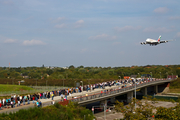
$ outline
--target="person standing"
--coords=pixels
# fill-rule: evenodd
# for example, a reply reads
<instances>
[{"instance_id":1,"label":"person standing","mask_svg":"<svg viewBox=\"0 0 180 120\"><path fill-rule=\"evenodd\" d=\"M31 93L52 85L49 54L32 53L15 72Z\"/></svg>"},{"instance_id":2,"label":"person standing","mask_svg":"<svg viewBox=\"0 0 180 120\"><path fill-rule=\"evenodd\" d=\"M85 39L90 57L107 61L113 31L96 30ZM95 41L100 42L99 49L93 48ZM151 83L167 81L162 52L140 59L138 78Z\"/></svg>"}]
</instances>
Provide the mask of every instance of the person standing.
<instances>
[{"instance_id":1,"label":"person standing","mask_svg":"<svg viewBox=\"0 0 180 120\"><path fill-rule=\"evenodd\" d=\"M53 106L55 103L54 99L51 103Z\"/></svg>"},{"instance_id":2,"label":"person standing","mask_svg":"<svg viewBox=\"0 0 180 120\"><path fill-rule=\"evenodd\" d=\"M52 97L52 101L54 97L54 95L53 91L51 95Z\"/></svg>"},{"instance_id":3,"label":"person standing","mask_svg":"<svg viewBox=\"0 0 180 120\"><path fill-rule=\"evenodd\" d=\"M27 95L27 101L29 105L30 103L30 95Z\"/></svg>"},{"instance_id":4,"label":"person standing","mask_svg":"<svg viewBox=\"0 0 180 120\"><path fill-rule=\"evenodd\" d=\"M65 98L67 101L67 92L65 92Z\"/></svg>"},{"instance_id":5,"label":"person standing","mask_svg":"<svg viewBox=\"0 0 180 120\"><path fill-rule=\"evenodd\" d=\"M63 94L62 92L61 96L61 100L64 101Z\"/></svg>"},{"instance_id":6,"label":"person standing","mask_svg":"<svg viewBox=\"0 0 180 120\"><path fill-rule=\"evenodd\" d=\"M1 102L0 102L0 110L1 110L1 106L2 106ZM1 100L0 100L1 101Z\"/></svg>"},{"instance_id":7,"label":"person standing","mask_svg":"<svg viewBox=\"0 0 180 120\"><path fill-rule=\"evenodd\" d=\"M33 99L33 103L34 105L35 96L33 96L32 101Z\"/></svg>"},{"instance_id":8,"label":"person standing","mask_svg":"<svg viewBox=\"0 0 180 120\"><path fill-rule=\"evenodd\" d=\"M3 105L4 107L5 105L5 99L4 97L2 101Z\"/></svg>"},{"instance_id":9,"label":"person standing","mask_svg":"<svg viewBox=\"0 0 180 120\"><path fill-rule=\"evenodd\" d=\"M25 105L25 98L21 98L23 99L23 105Z\"/></svg>"},{"instance_id":10,"label":"person standing","mask_svg":"<svg viewBox=\"0 0 180 120\"><path fill-rule=\"evenodd\" d=\"M20 100L18 100L17 108L19 105L20 107Z\"/></svg>"},{"instance_id":11,"label":"person standing","mask_svg":"<svg viewBox=\"0 0 180 120\"><path fill-rule=\"evenodd\" d=\"M37 107L39 107L39 101L36 102Z\"/></svg>"}]
</instances>

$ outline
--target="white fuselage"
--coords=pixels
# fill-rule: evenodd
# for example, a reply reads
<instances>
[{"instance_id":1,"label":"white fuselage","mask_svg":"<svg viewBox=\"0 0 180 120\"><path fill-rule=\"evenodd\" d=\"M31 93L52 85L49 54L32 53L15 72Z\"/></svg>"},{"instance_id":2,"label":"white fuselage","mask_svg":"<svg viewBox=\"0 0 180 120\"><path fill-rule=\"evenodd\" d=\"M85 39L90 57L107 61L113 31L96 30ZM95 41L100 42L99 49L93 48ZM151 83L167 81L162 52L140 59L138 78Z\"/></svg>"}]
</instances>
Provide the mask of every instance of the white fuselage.
<instances>
[{"instance_id":1,"label":"white fuselage","mask_svg":"<svg viewBox=\"0 0 180 120\"><path fill-rule=\"evenodd\" d=\"M146 43L158 43L158 41L153 39L148 38L147 40L146 38Z\"/></svg>"}]
</instances>

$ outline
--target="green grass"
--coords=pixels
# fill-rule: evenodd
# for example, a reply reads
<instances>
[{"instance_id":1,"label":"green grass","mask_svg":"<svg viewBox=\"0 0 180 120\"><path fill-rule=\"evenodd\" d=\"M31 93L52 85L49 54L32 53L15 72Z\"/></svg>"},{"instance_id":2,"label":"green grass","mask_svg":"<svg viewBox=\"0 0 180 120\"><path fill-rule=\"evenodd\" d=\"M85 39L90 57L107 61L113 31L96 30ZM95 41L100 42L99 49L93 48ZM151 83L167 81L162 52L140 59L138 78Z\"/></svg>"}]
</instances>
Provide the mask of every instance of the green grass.
<instances>
[{"instance_id":1,"label":"green grass","mask_svg":"<svg viewBox=\"0 0 180 120\"><path fill-rule=\"evenodd\" d=\"M180 88L178 89L170 89L170 93L180 93Z\"/></svg>"},{"instance_id":2,"label":"green grass","mask_svg":"<svg viewBox=\"0 0 180 120\"><path fill-rule=\"evenodd\" d=\"M180 93L180 78L176 79L178 80L173 81L170 83L170 87L168 88L170 88L170 92L173 93Z\"/></svg>"},{"instance_id":3,"label":"green grass","mask_svg":"<svg viewBox=\"0 0 180 120\"><path fill-rule=\"evenodd\" d=\"M11 91L19 91L30 90L34 90L31 88L26 86L18 85L10 85L0 84L0 90L1 92L5 92L6 90L6 92Z\"/></svg>"},{"instance_id":4,"label":"green grass","mask_svg":"<svg viewBox=\"0 0 180 120\"><path fill-rule=\"evenodd\" d=\"M180 87L180 78L178 78L178 79L171 82L170 85L170 89L179 89Z\"/></svg>"}]
</instances>

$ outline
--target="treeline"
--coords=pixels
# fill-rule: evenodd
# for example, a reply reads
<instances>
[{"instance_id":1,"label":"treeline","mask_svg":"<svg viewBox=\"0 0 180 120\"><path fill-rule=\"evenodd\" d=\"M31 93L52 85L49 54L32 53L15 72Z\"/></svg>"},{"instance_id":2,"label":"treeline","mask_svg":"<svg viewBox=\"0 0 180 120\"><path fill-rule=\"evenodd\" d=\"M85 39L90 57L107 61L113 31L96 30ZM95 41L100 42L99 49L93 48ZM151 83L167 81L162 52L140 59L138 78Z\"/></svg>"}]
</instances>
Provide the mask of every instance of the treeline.
<instances>
[{"instance_id":1,"label":"treeline","mask_svg":"<svg viewBox=\"0 0 180 120\"><path fill-rule=\"evenodd\" d=\"M54 105L42 108L31 108L27 110L22 109L16 112L17 113L4 114L0 114L0 120L82 120L84 119L89 120L93 120L94 116L93 117L92 111L89 110L76 104L70 103L69 105L65 106L63 106L58 103L57 103Z\"/></svg>"},{"instance_id":2,"label":"treeline","mask_svg":"<svg viewBox=\"0 0 180 120\"><path fill-rule=\"evenodd\" d=\"M30 79L115 79L124 78L124 76L138 75L137 76L137 77L141 77L142 75L147 74L152 75L152 77L157 78L167 78L168 75L176 75L180 76L180 65L168 65L166 66L158 65L137 66L127 67L85 67L83 66L75 67L72 65L66 68L54 67L44 67L44 65L41 67L20 67L16 68L0 67L0 78L19 79L25 78Z\"/></svg>"}]
</instances>

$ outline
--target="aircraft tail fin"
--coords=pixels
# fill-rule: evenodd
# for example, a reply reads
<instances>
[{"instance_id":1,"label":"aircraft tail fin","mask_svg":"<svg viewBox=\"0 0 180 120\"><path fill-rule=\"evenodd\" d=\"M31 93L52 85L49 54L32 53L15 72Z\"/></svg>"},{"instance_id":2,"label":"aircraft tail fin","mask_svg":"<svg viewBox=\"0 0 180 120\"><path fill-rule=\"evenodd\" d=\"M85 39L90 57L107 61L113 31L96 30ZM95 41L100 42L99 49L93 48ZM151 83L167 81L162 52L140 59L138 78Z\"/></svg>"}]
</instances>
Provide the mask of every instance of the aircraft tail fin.
<instances>
[{"instance_id":1,"label":"aircraft tail fin","mask_svg":"<svg viewBox=\"0 0 180 120\"><path fill-rule=\"evenodd\" d=\"M158 39L159 42L161 38L161 34Z\"/></svg>"}]
</instances>

